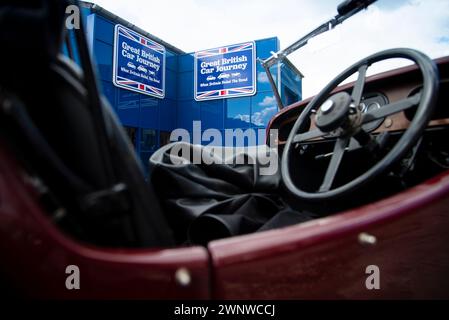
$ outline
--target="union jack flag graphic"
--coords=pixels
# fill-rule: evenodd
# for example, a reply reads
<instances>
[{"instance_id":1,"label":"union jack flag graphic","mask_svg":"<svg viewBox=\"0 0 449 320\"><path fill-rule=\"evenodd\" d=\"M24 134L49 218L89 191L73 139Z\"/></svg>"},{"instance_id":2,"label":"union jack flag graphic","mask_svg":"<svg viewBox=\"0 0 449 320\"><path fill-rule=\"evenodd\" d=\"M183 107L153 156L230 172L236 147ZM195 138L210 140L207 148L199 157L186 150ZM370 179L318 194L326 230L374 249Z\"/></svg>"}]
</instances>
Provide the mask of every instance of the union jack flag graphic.
<instances>
[{"instance_id":1,"label":"union jack flag graphic","mask_svg":"<svg viewBox=\"0 0 449 320\"><path fill-rule=\"evenodd\" d=\"M158 88L135 81L131 80L118 76L117 76L115 82L120 85L135 89L143 93L147 93L150 95L164 96L164 91Z\"/></svg>"},{"instance_id":2,"label":"union jack flag graphic","mask_svg":"<svg viewBox=\"0 0 449 320\"><path fill-rule=\"evenodd\" d=\"M247 42L244 43L200 51L195 53L195 100L199 101L204 100L209 100L252 95L256 92L255 73L255 42ZM222 85L222 88L217 88L217 85L214 90L199 90L198 86L198 73L199 63L203 59L207 59L214 56L222 56L234 53L237 55L241 52L248 56L252 54L252 64L251 62L252 70L244 75L249 79L241 83L241 87L237 87L233 84L229 85ZM217 80L214 74L212 82ZM251 50L251 53L245 52Z\"/></svg>"},{"instance_id":3,"label":"union jack flag graphic","mask_svg":"<svg viewBox=\"0 0 449 320\"><path fill-rule=\"evenodd\" d=\"M199 100L205 100L205 98L210 98L214 97L216 98L233 96L242 95L246 95L251 94L253 93L253 89L252 85L247 87L230 89L220 90L215 90L209 91L202 93L200 93L195 97Z\"/></svg>"},{"instance_id":4,"label":"union jack flag graphic","mask_svg":"<svg viewBox=\"0 0 449 320\"><path fill-rule=\"evenodd\" d=\"M165 96L164 89L165 83L164 85L165 72L164 68L165 62L165 48L161 45L151 40L146 38L131 30L120 25L116 25L115 38L116 43L114 45L116 51L114 54L114 75L113 79L116 86L140 93L162 98ZM136 43L149 49L153 52L156 52L162 55L162 60L159 65L162 70L162 78L157 80L162 84L162 88L159 88L148 83L143 83L147 79L142 78L142 82L137 80L135 75L132 79L127 78L127 74L120 72L120 66L117 65L119 50L117 41L120 37L124 37ZM149 82L156 83L152 80L148 79ZM146 68L142 69L145 71Z\"/></svg>"},{"instance_id":5,"label":"union jack flag graphic","mask_svg":"<svg viewBox=\"0 0 449 320\"><path fill-rule=\"evenodd\" d=\"M247 43L239 44L235 45L207 50L196 52L195 55L197 58L208 57L216 55L222 55L222 54L235 52L247 50L251 50L253 47L254 43L253 42L249 42Z\"/></svg>"},{"instance_id":6,"label":"union jack flag graphic","mask_svg":"<svg viewBox=\"0 0 449 320\"><path fill-rule=\"evenodd\" d=\"M156 51L162 54L166 53L165 52L165 48L161 45L151 40L146 38L131 30L123 27L124 26L118 26L118 35L121 35L146 47L154 51Z\"/></svg>"}]
</instances>

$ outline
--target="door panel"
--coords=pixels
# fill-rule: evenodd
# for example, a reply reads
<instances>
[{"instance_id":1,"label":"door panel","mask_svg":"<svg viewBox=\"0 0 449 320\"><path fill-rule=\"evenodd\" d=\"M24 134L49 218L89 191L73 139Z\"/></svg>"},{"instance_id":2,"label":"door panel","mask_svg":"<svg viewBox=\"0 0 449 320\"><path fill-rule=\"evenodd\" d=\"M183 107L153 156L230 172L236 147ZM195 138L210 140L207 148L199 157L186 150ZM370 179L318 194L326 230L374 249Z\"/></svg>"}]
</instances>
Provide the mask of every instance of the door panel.
<instances>
[{"instance_id":1,"label":"door panel","mask_svg":"<svg viewBox=\"0 0 449 320\"><path fill-rule=\"evenodd\" d=\"M269 299L273 298L288 299L379 298L449 298L449 171L437 178L386 200L341 214L278 230L212 242L209 246L213 263L213 297L221 299ZM365 284L367 278L373 273L366 274L366 268L371 265L378 265L380 277L380 289L368 290ZM358 240L362 232L376 237L376 243L370 245L368 241Z\"/></svg>"},{"instance_id":2,"label":"door panel","mask_svg":"<svg viewBox=\"0 0 449 320\"><path fill-rule=\"evenodd\" d=\"M209 260L207 250L202 247L191 247L171 249L108 249L93 247L70 238L63 234L40 207L35 193L22 174L0 143L0 288L5 296L12 291L21 296L36 298L64 298L85 299L90 298L113 299L204 299L209 297ZM79 270L80 289L67 290L65 281L72 273L66 274L66 267L74 264ZM177 278L181 269L182 279Z\"/></svg>"}]
</instances>

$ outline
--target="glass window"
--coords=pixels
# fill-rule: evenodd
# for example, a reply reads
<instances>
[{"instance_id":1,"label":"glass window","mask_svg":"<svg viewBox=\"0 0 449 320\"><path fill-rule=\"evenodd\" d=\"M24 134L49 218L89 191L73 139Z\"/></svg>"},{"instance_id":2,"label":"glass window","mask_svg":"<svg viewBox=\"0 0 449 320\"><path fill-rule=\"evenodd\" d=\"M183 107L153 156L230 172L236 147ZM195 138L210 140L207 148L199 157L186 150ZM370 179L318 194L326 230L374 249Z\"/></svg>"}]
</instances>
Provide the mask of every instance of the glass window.
<instances>
[{"instance_id":1,"label":"glass window","mask_svg":"<svg viewBox=\"0 0 449 320\"><path fill-rule=\"evenodd\" d=\"M285 63L281 63L281 74L282 92L281 94L283 102L285 106L289 105L299 100L301 100L302 96L302 77L301 73L292 66Z\"/></svg>"},{"instance_id":2,"label":"glass window","mask_svg":"<svg viewBox=\"0 0 449 320\"><path fill-rule=\"evenodd\" d=\"M258 92L265 91L272 91L268 76L266 73L264 68L259 64L258 63L257 70L257 90ZM277 80L278 71L278 67L279 66L275 65L270 68L270 70L271 74L276 85L278 84L278 78Z\"/></svg>"},{"instance_id":3,"label":"glass window","mask_svg":"<svg viewBox=\"0 0 449 320\"><path fill-rule=\"evenodd\" d=\"M160 147L161 147L170 143L170 136L171 132L165 131L160 131L160 135L159 139Z\"/></svg>"},{"instance_id":4,"label":"glass window","mask_svg":"<svg viewBox=\"0 0 449 320\"><path fill-rule=\"evenodd\" d=\"M141 94L140 99L141 106L142 108L149 107L157 107L160 100L157 98L150 96Z\"/></svg>"},{"instance_id":5,"label":"glass window","mask_svg":"<svg viewBox=\"0 0 449 320\"><path fill-rule=\"evenodd\" d=\"M192 130L193 122L201 119L200 110L200 105L196 101L191 100L187 101L179 101L177 107L177 127L184 128L188 130Z\"/></svg>"},{"instance_id":6,"label":"glass window","mask_svg":"<svg viewBox=\"0 0 449 320\"><path fill-rule=\"evenodd\" d=\"M141 135L140 148L141 152L152 152L156 151L158 147L157 134L156 130L152 129L141 129Z\"/></svg>"},{"instance_id":7,"label":"glass window","mask_svg":"<svg viewBox=\"0 0 449 320\"><path fill-rule=\"evenodd\" d=\"M194 81L194 76L193 72L183 72L178 74L178 99L193 99L194 95L194 89L193 85Z\"/></svg>"},{"instance_id":8,"label":"glass window","mask_svg":"<svg viewBox=\"0 0 449 320\"><path fill-rule=\"evenodd\" d=\"M177 116L177 101L175 100L165 99L160 103L159 114L159 126L158 126L160 130L170 131L176 128ZM149 126L147 127L151 127L153 126Z\"/></svg>"},{"instance_id":9,"label":"glass window","mask_svg":"<svg viewBox=\"0 0 449 320\"><path fill-rule=\"evenodd\" d=\"M121 109L135 108L139 107L139 94L136 93L128 90L123 89L119 89L118 100L118 108Z\"/></svg>"},{"instance_id":10,"label":"glass window","mask_svg":"<svg viewBox=\"0 0 449 320\"><path fill-rule=\"evenodd\" d=\"M178 55L174 53L169 50L166 50L166 63L167 69L174 70L172 71L177 71L178 67Z\"/></svg>"},{"instance_id":11,"label":"glass window","mask_svg":"<svg viewBox=\"0 0 449 320\"><path fill-rule=\"evenodd\" d=\"M192 54L186 54L179 56L179 72L182 72L193 71L194 67L194 55Z\"/></svg>"},{"instance_id":12,"label":"glass window","mask_svg":"<svg viewBox=\"0 0 449 320\"><path fill-rule=\"evenodd\" d=\"M202 129L204 130L210 128L219 129L219 130L223 128L223 100L219 99L220 100L213 100L209 101L201 102L201 113Z\"/></svg>"},{"instance_id":13,"label":"glass window","mask_svg":"<svg viewBox=\"0 0 449 320\"><path fill-rule=\"evenodd\" d=\"M299 96L287 87L285 86L283 86L283 96L282 98L284 106L288 106L298 101L299 100Z\"/></svg>"},{"instance_id":14,"label":"glass window","mask_svg":"<svg viewBox=\"0 0 449 320\"><path fill-rule=\"evenodd\" d=\"M95 59L99 73L101 79L109 81L112 79L112 71L113 53L113 49L112 45L104 43L104 42L96 40L94 44Z\"/></svg>"},{"instance_id":15,"label":"glass window","mask_svg":"<svg viewBox=\"0 0 449 320\"><path fill-rule=\"evenodd\" d=\"M166 70L165 89L165 98L171 99L175 100L177 97L177 74L174 72L170 70Z\"/></svg>"},{"instance_id":16,"label":"glass window","mask_svg":"<svg viewBox=\"0 0 449 320\"><path fill-rule=\"evenodd\" d=\"M225 121L225 128L246 128L250 126L250 115L251 97L242 97L238 98L227 99L224 101L225 107L226 116Z\"/></svg>"},{"instance_id":17,"label":"glass window","mask_svg":"<svg viewBox=\"0 0 449 320\"><path fill-rule=\"evenodd\" d=\"M274 96L271 92L266 92L264 93L260 93L252 97L251 102L252 100L251 121L252 125L258 127L265 127L271 119L277 112L277 105L276 100Z\"/></svg>"},{"instance_id":18,"label":"glass window","mask_svg":"<svg viewBox=\"0 0 449 320\"><path fill-rule=\"evenodd\" d=\"M114 30L114 25L111 23L107 21L98 15L96 15L95 28L95 33L96 39L98 39L104 42L108 43L112 45L113 44Z\"/></svg>"}]
</instances>

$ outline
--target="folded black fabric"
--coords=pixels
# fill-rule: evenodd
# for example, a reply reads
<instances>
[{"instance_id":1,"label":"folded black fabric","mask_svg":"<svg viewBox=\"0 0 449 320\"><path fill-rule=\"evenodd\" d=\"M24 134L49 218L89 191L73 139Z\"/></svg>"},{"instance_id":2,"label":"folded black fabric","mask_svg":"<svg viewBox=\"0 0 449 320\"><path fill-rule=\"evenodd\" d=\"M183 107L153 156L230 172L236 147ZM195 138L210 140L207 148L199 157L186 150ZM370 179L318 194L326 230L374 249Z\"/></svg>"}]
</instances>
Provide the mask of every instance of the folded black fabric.
<instances>
[{"instance_id":1,"label":"folded black fabric","mask_svg":"<svg viewBox=\"0 0 449 320\"><path fill-rule=\"evenodd\" d=\"M313 218L311 213L294 211L282 198L280 173L278 169L273 175L261 175L258 169L258 163L257 154L252 153L233 155L245 158L245 164L236 164L228 159L225 163L201 164L195 164L189 159L184 159L173 165L173 158L170 154L175 143L165 147L156 152L150 159L150 167L151 181L160 199L169 223L173 229L178 243L200 244L205 245L212 240L282 227L306 221ZM204 147L189 145L191 157L196 152L202 152Z\"/></svg>"}]
</instances>

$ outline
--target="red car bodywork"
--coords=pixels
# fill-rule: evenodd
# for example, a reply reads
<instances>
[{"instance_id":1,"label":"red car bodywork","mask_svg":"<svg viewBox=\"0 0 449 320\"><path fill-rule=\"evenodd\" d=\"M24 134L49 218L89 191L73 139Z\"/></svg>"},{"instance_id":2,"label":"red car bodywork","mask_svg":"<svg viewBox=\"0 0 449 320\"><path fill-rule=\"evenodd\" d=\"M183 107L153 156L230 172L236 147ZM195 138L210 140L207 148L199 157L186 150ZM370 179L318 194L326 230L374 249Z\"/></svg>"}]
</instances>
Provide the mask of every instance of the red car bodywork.
<instances>
[{"instance_id":1,"label":"red car bodywork","mask_svg":"<svg viewBox=\"0 0 449 320\"><path fill-rule=\"evenodd\" d=\"M35 191L24 176L4 142L0 140L0 251L2 280L7 280L20 293L30 297L49 298L119 298L172 299L262 299L283 298L287 299L342 298L449 298L449 171L412 188L386 199L332 216L285 228L211 242L207 247L181 247L170 249L103 249L79 242L65 235L40 207ZM367 290L365 283L367 276L365 270L368 265L377 265L381 273L381 290ZM80 290L67 290L65 286L66 275L65 270L68 265L77 265L80 270ZM188 284L177 282L176 272L182 268L187 269L191 279ZM362 232L375 236L378 241L374 244L365 244L358 239Z\"/></svg>"}]
</instances>

